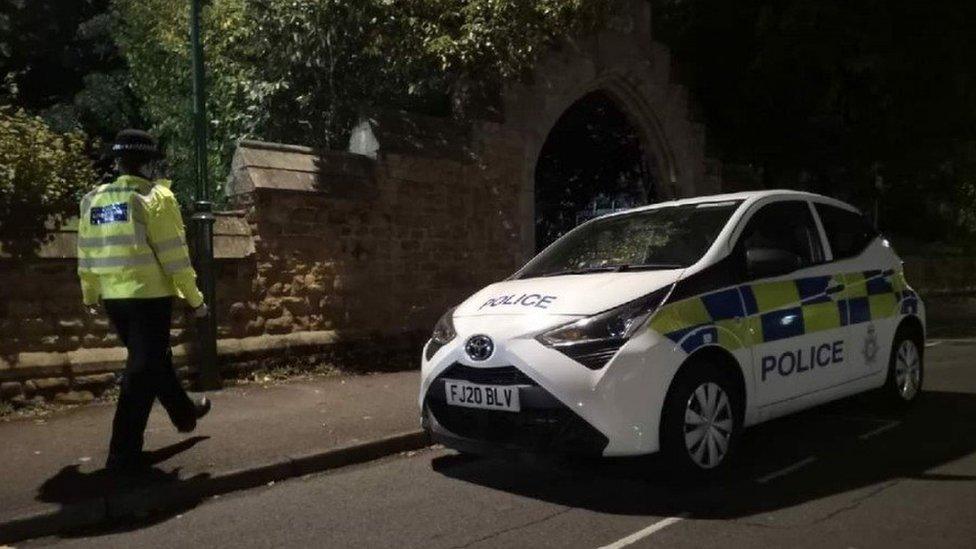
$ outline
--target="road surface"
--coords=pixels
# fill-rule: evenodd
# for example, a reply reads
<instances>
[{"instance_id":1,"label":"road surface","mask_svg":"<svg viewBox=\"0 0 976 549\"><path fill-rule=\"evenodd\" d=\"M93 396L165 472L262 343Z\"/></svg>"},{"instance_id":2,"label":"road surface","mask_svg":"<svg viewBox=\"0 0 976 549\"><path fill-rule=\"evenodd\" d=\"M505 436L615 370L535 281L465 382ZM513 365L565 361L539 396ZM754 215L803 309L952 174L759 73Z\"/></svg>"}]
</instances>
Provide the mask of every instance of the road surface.
<instances>
[{"instance_id":1,"label":"road surface","mask_svg":"<svg viewBox=\"0 0 976 549\"><path fill-rule=\"evenodd\" d=\"M921 547L976 547L976 367L972 358L976 345L947 342L928 348L926 394L906 416L883 410L871 396L855 397L748 430L737 467L728 481L693 488L670 481L654 459L603 460L563 464L471 458L436 448L212 499L196 507L101 531L80 532L74 537L35 539L22 546L109 547L279 547L283 546L460 548L539 547Z\"/></svg>"}]
</instances>

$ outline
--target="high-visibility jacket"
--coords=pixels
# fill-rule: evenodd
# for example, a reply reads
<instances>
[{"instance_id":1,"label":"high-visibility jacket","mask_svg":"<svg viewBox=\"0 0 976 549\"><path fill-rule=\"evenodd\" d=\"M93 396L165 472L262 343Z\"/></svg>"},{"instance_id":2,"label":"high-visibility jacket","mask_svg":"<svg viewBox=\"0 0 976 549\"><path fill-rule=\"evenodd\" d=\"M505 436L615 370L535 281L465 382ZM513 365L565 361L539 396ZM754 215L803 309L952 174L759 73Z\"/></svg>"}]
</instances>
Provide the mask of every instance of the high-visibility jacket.
<instances>
[{"instance_id":1,"label":"high-visibility jacket","mask_svg":"<svg viewBox=\"0 0 976 549\"><path fill-rule=\"evenodd\" d=\"M167 185L154 183L140 177L124 175L112 183L101 185L84 196L81 202L78 232L78 269L85 305L95 304L100 299L152 298L170 296L181 296L194 308L203 303L203 297L196 285L196 275L190 261L182 218L176 198Z\"/></svg>"}]
</instances>

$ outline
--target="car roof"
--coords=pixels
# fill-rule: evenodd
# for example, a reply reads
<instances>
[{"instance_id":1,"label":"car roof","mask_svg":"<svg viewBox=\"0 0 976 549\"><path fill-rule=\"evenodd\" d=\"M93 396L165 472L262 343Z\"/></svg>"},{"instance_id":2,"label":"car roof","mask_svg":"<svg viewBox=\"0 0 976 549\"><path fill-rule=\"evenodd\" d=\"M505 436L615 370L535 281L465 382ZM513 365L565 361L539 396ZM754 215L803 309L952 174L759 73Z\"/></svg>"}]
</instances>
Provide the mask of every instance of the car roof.
<instances>
[{"instance_id":1,"label":"car roof","mask_svg":"<svg viewBox=\"0 0 976 549\"><path fill-rule=\"evenodd\" d=\"M689 205L730 201L741 201L745 203L753 203L768 198L773 198L809 200L828 204L860 213L856 208L842 201L819 194L802 191L783 189L772 190L750 191L700 196L666 201L610 213L599 217L603 218L666 207Z\"/></svg>"}]
</instances>

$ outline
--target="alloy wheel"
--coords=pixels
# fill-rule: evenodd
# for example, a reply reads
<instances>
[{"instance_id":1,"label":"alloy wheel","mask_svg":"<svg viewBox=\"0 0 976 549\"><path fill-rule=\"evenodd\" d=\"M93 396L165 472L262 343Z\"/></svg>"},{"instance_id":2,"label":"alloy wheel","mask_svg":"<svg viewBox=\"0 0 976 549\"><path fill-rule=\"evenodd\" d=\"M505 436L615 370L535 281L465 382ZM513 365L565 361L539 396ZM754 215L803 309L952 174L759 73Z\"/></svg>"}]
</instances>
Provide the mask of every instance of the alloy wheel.
<instances>
[{"instance_id":1,"label":"alloy wheel","mask_svg":"<svg viewBox=\"0 0 976 549\"><path fill-rule=\"evenodd\" d=\"M701 468L710 469L720 465L728 453L734 425L731 402L726 392L718 384L711 382L704 382L691 395L686 403L684 426L684 435L687 452L693 461Z\"/></svg>"},{"instance_id":2,"label":"alloy wheel","mask_svg":"<svg viewBox=\"0 0 976 549\"><path fill-rule=\"evenodd\" d=\"M895 363L895 375L896 387L901 398L906 401L911 401L919 391L921 383L921 361L916 344L912 339L906 339L901 342L897 351Z\"/></svg>"}]
</instances>

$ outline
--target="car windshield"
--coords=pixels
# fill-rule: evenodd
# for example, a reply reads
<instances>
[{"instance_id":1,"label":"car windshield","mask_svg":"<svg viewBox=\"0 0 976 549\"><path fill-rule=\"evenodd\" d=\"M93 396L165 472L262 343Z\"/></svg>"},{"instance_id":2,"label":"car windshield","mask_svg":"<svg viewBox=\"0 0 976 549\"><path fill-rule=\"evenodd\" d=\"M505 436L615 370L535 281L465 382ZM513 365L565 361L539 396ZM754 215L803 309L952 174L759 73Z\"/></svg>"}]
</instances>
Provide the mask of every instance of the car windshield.
<instances>
[{"instance_id":1,"label":"car windshield","mask_svg":"<svg viewBox=\"0 0 976 549\"><path fill-rule=\"evenodd\" d=\"M517 278L529 278L567 274L584 274L593 272L684 268L697 262L710 247L741 201L723 201L656 208L598 219L583 225L562 237L528 263Z\"/></svg>"}]
</instances>

